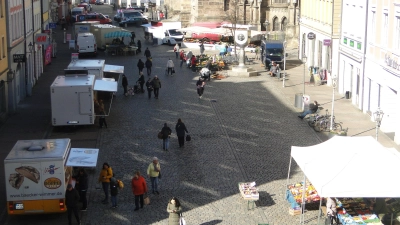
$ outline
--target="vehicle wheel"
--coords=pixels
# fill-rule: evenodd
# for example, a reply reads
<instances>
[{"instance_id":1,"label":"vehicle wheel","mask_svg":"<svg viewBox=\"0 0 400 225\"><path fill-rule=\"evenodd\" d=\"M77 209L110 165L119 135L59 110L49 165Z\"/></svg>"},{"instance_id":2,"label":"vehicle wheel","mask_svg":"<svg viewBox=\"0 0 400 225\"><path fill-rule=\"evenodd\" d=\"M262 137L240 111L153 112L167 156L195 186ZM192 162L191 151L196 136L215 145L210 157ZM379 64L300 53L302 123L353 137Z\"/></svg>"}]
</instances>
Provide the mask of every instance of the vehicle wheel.
<instances>
[{"instance_id":1,"label":"vehicle wheel","mask_svg":"<svg viewBox=\"0 0 400 225\"><path fill-rule=\"evenodd\" d=\"M332 130L335 132L339 132L342 131L342 127L340 123L334 123L333 128L332 126Z\"/></svg>"},{"instance_id":2,"label":"vehicle wheel","mask_svg":"<svg viewBox=\"0 0 400 225\"><path fill-rule=\"evenodd\" d=\"M169 39L168 42L169 47L171 44Z\"/></svg>"}]
</instances>

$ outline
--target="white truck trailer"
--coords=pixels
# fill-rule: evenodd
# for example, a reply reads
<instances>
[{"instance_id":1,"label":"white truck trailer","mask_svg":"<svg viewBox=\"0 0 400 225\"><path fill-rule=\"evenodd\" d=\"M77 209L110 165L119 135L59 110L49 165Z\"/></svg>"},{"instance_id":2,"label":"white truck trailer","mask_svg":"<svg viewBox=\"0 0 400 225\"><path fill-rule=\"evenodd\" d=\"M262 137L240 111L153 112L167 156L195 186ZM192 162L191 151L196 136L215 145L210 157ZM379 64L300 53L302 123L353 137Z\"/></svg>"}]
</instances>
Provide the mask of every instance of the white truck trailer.
<instances>
[{"instance_id":1,"label":"white truck trailer","mask_svg":"<svg viewBox=\"0 0 400 225\"><path fill-rule=\"evenodd\" d=\"M159 22L153 22L150 24L141 25L144 27L146 33L147 32L152 33L153 37L153 40L157 40L157 44L159 45L164 44L173 45L182 43L184 36L184 34L180 31L181 27L181 22L169 21L163 21Z\"/></svg>"},{"instance_id":2,"label":"white truck trailer","mask_svg":"<svg viewBox=\"0 0 400 225\"><path fill-rule=\"evenodd\" d=\"M43 139L41 140L18 140L4 160L7 207L8 214L13 215L33 214L54 213L61 213L67 210L65 203L65 196L66 186L69 184L76 185L72 177L73 167L96 167L99 149L77 149L71 148L71 139Z\"/></svg>"}]
</instances>

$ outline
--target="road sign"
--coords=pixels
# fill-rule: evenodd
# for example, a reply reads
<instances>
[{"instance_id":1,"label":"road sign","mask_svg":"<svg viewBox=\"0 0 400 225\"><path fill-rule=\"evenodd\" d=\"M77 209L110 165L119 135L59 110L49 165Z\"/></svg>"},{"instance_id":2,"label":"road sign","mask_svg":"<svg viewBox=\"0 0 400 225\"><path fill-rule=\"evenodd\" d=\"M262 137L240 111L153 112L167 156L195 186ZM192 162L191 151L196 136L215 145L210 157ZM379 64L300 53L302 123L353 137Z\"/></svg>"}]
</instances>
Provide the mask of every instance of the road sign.
<instances>
[{"instance_id":1,"label":"road sign","mask_svg":"<svg viewBox=\"0 0 400 225\"><path fill-rule=\"evenodd\" d=\"M49 23L49 28L52 29L56 29L56 23Z\"/></svg>"},{"instance_id":2,"label":"road sign","mask_svg":"<svg viewBox=\"0 0 400 225\"><path fill-rule=\"evenodd\" d=\"M323 45L326 46L330 46L331 44L331 39L324 39L323 41Z\"/></svg>"},{"instance_id":3,"label":"road sign","mask_svg":"<svg viewBox=\"0 0 400 225\"><path fill-rule=\"evenodd\" d=\"M316 36L315 33L311 32L309 34L308 32L307 38L310 40L314 40Z\"/></svg>"},{"instance_id":4,"label":"road sign","mask_svg":"<svg viewBox=\"0 0 400 225\"><path fill-rule=\"evenodd\" d=\"M21 62L25 62L25 54L14 54L13 57L13 62L16 63Z\"/></svg>"}]
</instances>

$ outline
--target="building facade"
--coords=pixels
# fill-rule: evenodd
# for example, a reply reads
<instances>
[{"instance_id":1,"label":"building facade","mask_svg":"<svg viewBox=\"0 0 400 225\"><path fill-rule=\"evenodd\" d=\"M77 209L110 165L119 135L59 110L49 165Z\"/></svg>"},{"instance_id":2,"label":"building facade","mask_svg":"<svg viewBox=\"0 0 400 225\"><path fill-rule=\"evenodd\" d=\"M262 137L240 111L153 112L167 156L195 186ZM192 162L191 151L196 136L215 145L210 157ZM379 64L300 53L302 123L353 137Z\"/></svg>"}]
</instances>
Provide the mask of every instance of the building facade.
<instances>
[{"instance_id":1,"label":"building facade","mask_svg":"<svg viewBox=\"0 0 400 225\"><path fill-rule=\"evenodd\" d=\"M302 0L300 7L299 60L306 56L307 58L306 64L314 74L320 74L322 78L327 80L329 86L331 83L331 76L338 76L338 54L340 34L341 14L342 0ZM311 35L315 38L310 39Z\"/></svg>"},{"instance_id":2,"label":"building facade","mask_svg":"<svg viewBox=\"0 0 400 225\"><path fill-rule=\"evenodd\" d=\"M8 92L8 87L7 85L10 80L8 79L7 75L9 71L8 65L7 38L8 40L6 25L6 1L4 0L0 0L0 121L4 121L6 117L8 110L8 98L7 100Z\"/></svg>"},{"instance_id":3,"label":"building facade","mask_svg":"<svg viewBox=\"0 0 400 225\"><path fill-rule=\"evenodd\" d=\"M364 89L363 102L361 106L362 111L371 115L379 108L384 112L384 117L382 121L381 130L386 133L394 133L394 140L398 145L400 142L400 105L398 104L400 100L400 64L400 0L368 0L367 40L364 75L363 86Z\"/></svg>"},{"instance_id":4,"label":"building facade","mask_svg":"<svg viewBox=\"0 0 400 225\"><path fill-rule=\"evenodd\" d=\"M339 67L337 91L340 93L345 95L351 99L352 103L360 109L362 109L363 95L363 86L365 62L366 38L366 33L368 0L343 0L342 20L341 29L341 35L339 47Z\"/></svg>"}]
</instances>

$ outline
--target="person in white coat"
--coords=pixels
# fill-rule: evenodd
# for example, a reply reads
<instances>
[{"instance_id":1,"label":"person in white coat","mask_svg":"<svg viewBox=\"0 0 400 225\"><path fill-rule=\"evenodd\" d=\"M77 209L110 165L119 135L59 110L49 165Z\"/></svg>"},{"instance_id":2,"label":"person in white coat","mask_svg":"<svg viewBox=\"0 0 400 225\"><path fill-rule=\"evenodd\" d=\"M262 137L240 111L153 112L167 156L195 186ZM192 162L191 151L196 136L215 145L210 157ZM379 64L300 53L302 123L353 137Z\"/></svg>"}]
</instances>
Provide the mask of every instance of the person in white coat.
<instances>
[{"instance_id":1,"label":"person in white coat","mask_svg":"<svg viewBox=\"0 0 400 225\"><path fill-rule=\"evenodd\" d=\"M171 74L172 76L174 72L174 64L172 60L170 58L167 62L167 66L166 64L167 70L167 75Z\"/></svg>"}]
</instances>

